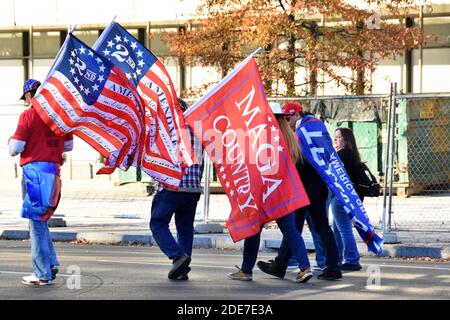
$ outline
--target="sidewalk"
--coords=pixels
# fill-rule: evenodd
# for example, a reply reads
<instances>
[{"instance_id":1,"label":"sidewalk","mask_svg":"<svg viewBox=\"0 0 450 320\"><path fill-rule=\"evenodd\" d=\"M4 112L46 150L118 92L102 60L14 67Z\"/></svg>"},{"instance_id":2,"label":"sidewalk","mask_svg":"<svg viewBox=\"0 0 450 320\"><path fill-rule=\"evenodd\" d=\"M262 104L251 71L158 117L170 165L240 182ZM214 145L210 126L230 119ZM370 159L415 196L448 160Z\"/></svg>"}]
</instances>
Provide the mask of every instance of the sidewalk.
<instances>
[{"instance_id":1,"label":"sidewalk","mask_svg":"<svg viewBox=\"0 0 450 320\"><path fill-rule=\"evenodd\" d=\"M143 187L135 184L122 187L115 187L108 181L97 181L93 187L85 183L67 183L63 188L63 197L54 218L63 218L67 226L50 228L52 236L55 241L65 241L81 243L131 244L156 245L148 226L151 203L152 197L146 196ZM440 229L435 232L409 232L401 231L395 232L398 244L384 244L384 255L395 257L425 257L441 259L450 259L450 230ZM23 240L29 238L28 231L28 221L19 217L21 199L18 191L20 183L17 179L10 183L0 183L0 239ZM221 220L224 227L224 233L204 234L194 234L194 247L221 249L243 249L243 240L234 244L223 222L229 213L230 207L227 197L223 195L211 195L210 202L210 213L209 217L213 220ZM261 237L261 250L277 250L281 242L281 232L277 229L263 229ZM355 235L361 256L372 255L355 231ZM195 225L203 223L203 195L199 201ZM315 250L309 231L306 227L303 234L308 250ZM370 220L377 226L377 216L371 215L369 211ZM175 234L173 223L170 227ZM377 233L381 236L381 232L377 229Z\"/></svg>"},{"instance_id":2,"label":"sidewalk","mask_svg":"<svg viewBox=\"0 0 450 320\"><path fill-rule=\"evenodd\" d=\"M116 218L104 219L93 224L92 218L87 220L84 224L78 223L71 226L70 219L66 219L67 227L58 227L50 228L52 238L56 241L83 243L118 244L127 245L157 245L152 236L148 226L148 220L138 219ZM394 244L383 244L384 256L409 258L414 257L425 257L441 259L450 259L450 233L396 232L398 243ZM243 246L243 241L234 243L224 227L224 233L206 234L194 234L194 247L226 250L230 249L241 250ZM0 239L15 240L25 240L29 238L28 228L26 219L16 218L16 223L9 222L4 223L6 219L0 215ZM279 248L281 241L281 232L277 229L262 229L260 250L275 250ZM355 234L358 244L359 251L362 256L374 256L368 252L366 245ZM315 250L309 231L306 229L303 235L308 250ZM175 236L174 226L171 224L171 230ZM196 224L201 223L197 220Z\"/></svg>"}]
</instances>

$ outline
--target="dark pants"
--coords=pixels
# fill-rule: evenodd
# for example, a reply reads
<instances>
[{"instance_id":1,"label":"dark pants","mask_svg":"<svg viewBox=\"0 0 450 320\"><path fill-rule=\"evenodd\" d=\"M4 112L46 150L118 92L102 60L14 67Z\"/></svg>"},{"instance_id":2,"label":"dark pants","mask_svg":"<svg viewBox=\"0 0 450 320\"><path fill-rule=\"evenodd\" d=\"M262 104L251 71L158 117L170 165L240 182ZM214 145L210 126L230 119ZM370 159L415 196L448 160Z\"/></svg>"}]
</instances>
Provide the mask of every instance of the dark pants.
<instances>
[{"instance_id":1,"label":"dark pants","mask_svg":"<svg viewBox=\"0 0 450 320\"><path fill-rule=\"evenodd\" d=\"M286 239L296 256L297 257L298 267L302 270L310 267L310 265L305 244L303 239L297 230L295 224L295 218L293 213L292 213L276 220L277 223L283 235L283 239ZM254 266L256 262L260 243L260 237L261 231L259 233L250 237L245 239L244 244L242 270L244 273L251 274Z\"/></svg>"},{"instance_id":2,"label":"dark pants","mask_svg":"<svg viewBox=\"0 0 450 320\"><path fill-rule=\"evenodd\" d=\"M340 268L338 264L339 257L336 243L334 235L328 221L328 218L326 212L326 207L327 193L314 196L310 198L312 204L308 206L295 211L296 226L301 235L305 220L306 213L309 212L311 222L320 239L326 259L325 263L327 268L331 270L339 270ZM292 251L289 246L285 238L283 238L277 257L276 256L275 261L281 268L287 268L289 259L292 255Z\"/></svg>"},{"instance_id":3,"label":"dark pants","mask_svg":"<svg viewBox=\"0 0 450 320\"><path fill-rule=\"evenodd\" d=\"M154 195L151 211L150 227L153 237L164 254L172 260L184 254L191 256L192 252L194 229L194 222L197 204L201 193L178 192L163 190ZM177 243L169 230L169 224L172 218L175 213L175 222L177 233Z\"/></svg>"}]
</instances>

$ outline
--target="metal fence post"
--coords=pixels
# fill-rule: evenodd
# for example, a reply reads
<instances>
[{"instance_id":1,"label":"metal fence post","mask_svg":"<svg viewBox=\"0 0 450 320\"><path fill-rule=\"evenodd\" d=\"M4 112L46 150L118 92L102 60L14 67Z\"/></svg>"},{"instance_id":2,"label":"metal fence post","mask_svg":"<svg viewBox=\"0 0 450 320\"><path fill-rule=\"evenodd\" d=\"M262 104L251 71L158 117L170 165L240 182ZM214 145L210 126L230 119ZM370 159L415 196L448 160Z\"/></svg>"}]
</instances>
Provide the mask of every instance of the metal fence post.
<instances>
[{"instance_id":1,"label":"metal fence post","mask_svg":"<svg viewBox=\"0 0 450 320\"><path fill-rule=\"evenodd\" d=\"M391 147L390 145L391 153L389 168L390 172L389 173L390 177L389 182L389 189L388 212L388 231L392 231L392 224L391 226L392 218L392 199L393 191L392 193L393 185L393 172L394 156L396 151L395 144L396 117L397 95L396 97L397 91L397 83L394 83L392 103L391 124Z\"/></svg>"},{"instance_id":2,"label":"metal fence post","mask_svg":"<svg viewBox=\"0 0 450 320\"><path fill-rule=\"evenodd\" d=\"M205 154L204 160L205 164L205 169L204 190L204 204L203 211L204 215L203 219L203 223L206 224L208 223L209 212L210 194L210 189L211 171L210 167L211 163L209 156Z\"/></svg>"},{"instance_id":3,"label":"metal fence post","mask_svg":"<svg viewBox=\"0 0 450 320\"><path fill-rule=\"evenodd\" d=\"M388 109L386 125L387 133L386 143L385 158L384 172L383 189L383 205L382 224L381 228L383 235L386 230L386 220L387 188L387 184L389 168L390 156L390 147L391 125L391 119L393 95L393 83L391 83L390 94L389 109Z\"/></svg>"}]
</instances>

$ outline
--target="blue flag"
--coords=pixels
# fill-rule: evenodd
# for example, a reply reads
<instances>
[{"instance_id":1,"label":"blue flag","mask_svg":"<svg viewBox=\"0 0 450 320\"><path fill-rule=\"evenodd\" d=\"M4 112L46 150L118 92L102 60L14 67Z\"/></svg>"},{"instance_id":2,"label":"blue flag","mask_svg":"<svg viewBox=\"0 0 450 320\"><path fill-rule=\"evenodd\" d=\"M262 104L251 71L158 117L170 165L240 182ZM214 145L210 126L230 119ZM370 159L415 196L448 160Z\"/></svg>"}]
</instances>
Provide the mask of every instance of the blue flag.
<instances>
[{"instance_id":1,"label":"blue flag","mask_svg":"<svg viewBox=\"0 0 450 320\"><path fill-rule=\"evenodd\" d=\"M321 177L343 206L345 210L362 239L367 245L369 250L376 254L381 254L383 241L375 232L373 227L370 222L363 205L338 155L333 146L331 138L324 124L318 119L309 115L302 118L300 125L296 131L301 143L302 154L305 160L314 167Z\"/></svg>"}]
</instances>

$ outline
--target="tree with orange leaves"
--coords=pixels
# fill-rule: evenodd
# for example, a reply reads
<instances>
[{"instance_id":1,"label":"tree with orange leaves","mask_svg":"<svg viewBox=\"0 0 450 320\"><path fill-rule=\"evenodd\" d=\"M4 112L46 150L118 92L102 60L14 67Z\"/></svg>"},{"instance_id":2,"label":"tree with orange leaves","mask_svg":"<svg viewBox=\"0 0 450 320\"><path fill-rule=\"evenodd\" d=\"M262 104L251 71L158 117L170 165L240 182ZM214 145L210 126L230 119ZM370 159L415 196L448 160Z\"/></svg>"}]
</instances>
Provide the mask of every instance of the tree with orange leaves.
<instances>
[{"instance_id":1,"label":"tree with orange leaves","mask_svg":"<svg viewBox=\"0 0 450 320\"><path fill-rule=\"evenodd\" d=\"M266 92L271 95L314 95L319 84L318 73L323 73L325 77L352 93L363 94L370 85L365 76L369 72L374 72L379 59L392 58L425 43L424 33L418 28L404 26L401 22L403 18L415 10L413 0L366 0L361 2L382 6L383 16L389 18L371 23L374 12L361 9L342 0L204 0L198 8L197 15L204 18L189 22L183 32L168 36L167 40L173 52L186 62L216 67L224 75L253 50L258 47L264 48L263 53L258 56L258 61L264 81ZM301 66L308 71L308 78L300 81L296 75ZM344 77L340 71L344 68L352 69L356 76Z\"/></svg>"}]
</instances>

